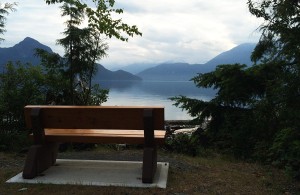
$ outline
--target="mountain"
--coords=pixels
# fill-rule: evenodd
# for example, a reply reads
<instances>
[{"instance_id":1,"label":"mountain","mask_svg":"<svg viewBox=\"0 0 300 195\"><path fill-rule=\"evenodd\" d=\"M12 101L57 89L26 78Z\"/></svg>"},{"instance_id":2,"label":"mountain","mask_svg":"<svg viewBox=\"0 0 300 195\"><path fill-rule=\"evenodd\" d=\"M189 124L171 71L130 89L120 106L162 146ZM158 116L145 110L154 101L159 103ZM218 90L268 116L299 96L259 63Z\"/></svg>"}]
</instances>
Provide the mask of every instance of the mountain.
<instances>
[{"instance_id":1,"label":"mountain","mask_svg":"<svg viewBox=\"0 0 300 195\"><path fill-rule=\"evenodd\" d=\"M206 63L205 66L214 67L216 67L216 65L225 64L232 64L236 63L245 64L249 66L252 64L251 59L251 54L253 51L256 45L255 43L245 43L235 47L228 51L226 51L218 55Z\"/></svg>"},{"instance_id":2,"label":"mountain","mask_svg":"<svg viewBox=\"0 0 300 195\"><path fill-rule=\"evenodd\" d=\"M96 76L95 75L95 80L127 80L138 81L142 80L181 81L186 81L197 75L197 73L202 73L209 72L215 69L217 65L224 64L228 64L239 63L244 64L251 65L250 57L253 50L256 44L252 43L246 43L238 46L220 54L204 64L173 63L166 63L160 64L154 67L153 68L154 64L135 64L127 66L122 68L123 70L111 71L105 68L101 65L99 65L98 72ZM29 62L35 65L40 63L40 59L35 56L35 49L40 48L45 50L49 52L52 52L51 48L38 42L30 37L26 37L24 40L12 47L8 48L0 48L0 68L9 61L13 61L14 62L19 60L23 63ZM134 74L132 74L124 70L128 70ZM142 71L138 73L138 71Z\"/></svg>"},{"instance_id":3,"label":"mountain","mask_svg":"<svg viewBox=\"0 0 300 195\"><path fill-rule=\"evenodd\" d=\"M9 61L10 61L14 62L19 61L23 63L30 63L34 65L38 65L40 63L40 59L36 56L35 55L35 49L38 48L43 49L51 53L53 52L51 48L47 46L42 44L33 38L27 37L24 40L17 44L12 47L6 48L0 48L0 70L3 70L3 66ZM95 75L95 80L127 80L138 81L143 80L140 78L130 73L126 72L122 70L116 71L112 71L108 70L102 66L103 65L98 64L98 72L96 76Z\"/></svg>"},{"instance_id":4,"label":"mountain","mask_svg":"<svg viewBox=\"0 0 300 195\"><path fill-rule=\"evenodd\" d=\"M251 54L254 49L256 44L252 43L245 43L233 48L230 50L222 53L218 55L206 63L204 64L199 64L177 63L166 63L158 65L152 68L147 69L137 74L140 77L144 80L157 80L176 81L189 80L195 76L199 73L204 73L212 71L220 64L231 64L238 63L245 64L249 66L252 64L250 58Z\"/></svg>"},{"instance_id":5,"label":"mountain","mask_svg":"<svg viewBox=\"0 0 300 195\"><path fill-rule=\"evenodd\" d=\"M98 71L94 79L94 80L101 81L110 81L114 80L131 81L139 81L143 80L141 78L137 76L122 70L112 71L111 71L107 69L103 66L102 65L98 65Z\"/></svg>"},{"instance_id":6,"label":"mountain","mask_svg":"<svg viewBox=\"0 0 300 195\"><path fill-rule=\"evenodd\" d=\"M119 67L119 68L113 70L115 70L120 69L133 74L137 74L142 71L155 66L158 64L144 63L133 63L135 64L131 64L123 67Z\"/></svg>"},{"instance_id":7,"label":"mountain","mask_svg":"<svg viewBox=\"0 0 300 195\"><path fill-rule=\"evenodd\" d=\"M29 62L33 64L34 65L36 65L40 63L40 59L36 56L35 55L35 50L36 48L40 48L45 50L51 53L53 52L50 47L47 46L42 44L36 40L29 37L26 37L24 40L17 44L12 47L6 48L0 48L0 67L7 63L9 61L15 62L18 61L25 63Z\"/></svg>"},{"instance_id":8,"label":"mountain","mask_svg":"<svg viewBox=\"0 0 300 195\"><path fill-rule=\"evenodd\" d=\"M140 77L144 79L142 80L152 80L167 81L188 80L192 78L198 66L200 67L204 66L200 64L196 64L192 65L187 63L164 63L151 68L145 70L137 74Z\"/></svg>"}]
</instances>

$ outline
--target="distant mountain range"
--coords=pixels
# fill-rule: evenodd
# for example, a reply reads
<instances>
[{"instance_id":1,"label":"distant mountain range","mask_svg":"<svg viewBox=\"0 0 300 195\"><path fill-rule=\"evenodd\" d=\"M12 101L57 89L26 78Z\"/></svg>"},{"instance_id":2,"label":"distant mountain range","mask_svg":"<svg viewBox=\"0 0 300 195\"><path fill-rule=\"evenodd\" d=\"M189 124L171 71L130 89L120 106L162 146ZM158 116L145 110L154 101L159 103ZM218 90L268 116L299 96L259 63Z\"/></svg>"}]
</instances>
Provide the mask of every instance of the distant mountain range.
<instances>
[{"instance_id":1,"label":"distant mountain range","mask_svg":"<svg viewBox=\"0 0 300 195\"><path fill-rule=\"evenodd\" d=\"M34 65L36 65L40 64L40 58L35 55L35 49L38 48L43 49L51 53L53 52L51 48L47 46L42 44L33 38L27 37L24 40L17 44L12 47L6 48L0 48L0 70L2 70L2 67L9 61L15 62L19 61L23 63L30 63ZM138 81L143 80L137 76L122 70L116 71L111 71L103 67L102 65L98 64L98 72L95 77L94 79L97 80L123 80Z\"/></svg>"},{"instance_id":2,"label":"distant mountain range","mask_svg":"<svg viewBox=\"0 0 300 195\"><path fill-rule=\"evenodd\" d=\"M173 63L153 64L134 64L122 67L121 70L110 71L98 63L98 72L94 79L97 80L123 80L136 81L145 80L178 81L186 81L197 75L197 73L203 73L213 71L217 65L239 63L250 66L251 64L250 56L255 47L256 43L246 43L237 46L230 50L223 52L204 64ZM9 48L0 48L0 71L3 65L10 61L14 62L19 61L23 63L29 62L35 65L40 64L40 59L35 54L35 49L40 48L52 53L51 48L38 42L37 40L28 37L14 46Z\"/></svg>"},{"instance_id":3,"label":"distant mountain range","mask_svg":"<svg viewBox=\"0 0 300 195\"><path fill-rule=\"evenodd\" d=\"M119 81L139 81L143 80L139 77L123 70L111 71L107 69L103 66L98 64L98 71L94 79L94 80L103 81L114 81L112 80Z\"/></svg>"},{"instance_id":4,"label":"distant mountain range","mask_svg":"<svg viewBox=\"0 0 300 195\"><path fill-rule=\"evenodd\" d=\"M51 53L53 52L50 47L47 46L42 44L35 40L27 36L24 40L17 44L12 47L6 48L0 48L0 67L1 67L9 61L15 62L19 61L23 63L31 62L34 66L40 63L40 59L36 56L35 55L35 50L36 48L40 48L45 50Z\"/></svg>"},{"instance_id":5,"label":"distant mountain range","mask_svg":"<svg viewBox=\"0 0 300 195\"><path fill-rule=\"evenodd\" d=\"M184 80L189 80L193 77L197 75L197 73L204 73L212 71L216 68L217 65L224 64L231 64L238 63L245 64L249 66L251 65L251 61L250 57L252 52L254 49L256 44L252 43L246 43L238 46L228 51L222 53L218 55L206 63L204 64L199 64L177 63L167 63L161 64L151 68L149 68L136 74L144 80L166 80L170 81L175 80L173 81Z\"/></svg>"},{"instance_id":6,"label":"distant mountain range","mask_svg":"<svg viewBox=\"0 0 300 195\"><path fill-rule=\"evenodd\" d=\"M120 70L120 69L133 74L137 74L149 68L150 68L154 67L158 65L157 63L132 63L134 64L130 64L122 67L118 67L111 70Z\"/></svg>"}]
</instances>

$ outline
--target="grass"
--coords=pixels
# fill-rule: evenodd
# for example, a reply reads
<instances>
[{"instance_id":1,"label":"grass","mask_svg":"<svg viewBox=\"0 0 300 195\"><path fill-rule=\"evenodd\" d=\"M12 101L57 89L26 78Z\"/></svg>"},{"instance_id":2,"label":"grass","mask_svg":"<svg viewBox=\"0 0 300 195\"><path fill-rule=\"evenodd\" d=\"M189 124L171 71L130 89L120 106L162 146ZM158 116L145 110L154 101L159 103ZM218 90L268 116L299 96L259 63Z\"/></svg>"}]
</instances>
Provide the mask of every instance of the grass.
<instances>
[{"instance_id":1,"label":"grass","mask_svg":"<svg viewBox=\"0 0 300 195\"><path fill-rule=\"evenodd\" d=\"M282 194L300 194L300 182L293 181L285 175L283 171L257 164L227 159L220 155L212 155L208 157L192 157L181 154L169 153L165 151L159 151L159 158L170 162L170 166L167 185L167 189L147 188L102 187L92 186L60 185L32 184L8 184L4 182L21 171L26 156L13 153L0 153L0 195L21 194L32 194L36 195L41 194L45 195L52 194L62 195L79 194L120 194L124 195L147 194L175 194L179 195L194 194ZM101 150L85 152L73 152L78 156L82 155L85 156L90 153L118 154L128 155L132 153L136 154L141 152L134 149L127 149L123 151L118 151L106 148ZM67 153L66 155L72 156L72 152Z\"/></svg>"}]
</instances>

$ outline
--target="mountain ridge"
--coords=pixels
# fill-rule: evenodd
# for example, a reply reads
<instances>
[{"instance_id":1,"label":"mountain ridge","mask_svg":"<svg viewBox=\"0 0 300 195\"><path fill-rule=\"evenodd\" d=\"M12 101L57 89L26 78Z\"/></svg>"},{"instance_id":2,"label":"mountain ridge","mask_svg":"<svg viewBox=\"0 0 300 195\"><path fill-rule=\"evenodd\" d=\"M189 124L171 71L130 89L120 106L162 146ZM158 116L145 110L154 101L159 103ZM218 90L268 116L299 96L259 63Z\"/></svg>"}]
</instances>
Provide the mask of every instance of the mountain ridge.
<instances>
[{"instance_id":1,"label":"mountain ridge","mask_svg":"<svg viewBox=\"0 0 300 195\"><path fill-rule=\"evenodd\" d=\"M227 51L221 53L204 64L199 64L177 63L166 63L160 64L154 67L152 67L142 71L136 75L140 77L144 80L155 80L176 81L187 81L194 77L199 73L205 73L213 71L218 65L223 64L232 64L236 63L245 64L249 66L252 64L251 59L251 55L256 45L255 43L244 43L233 48Z\"/></svg>"},{"instance_id":2,"label":"mountain ridge","mask_svg":"<svg viewBox=\"0 0 300 195\"><path fill-rule=\"evenodd\" d=\"M36 65L40 63L40 59L36 56L35 55L35 50L36 48L40 48L45 50L50 53L54 53L53 52L51 48L47 46L42 44L33 38L27 37L25 39L15 45L11 47L3 48L0 47L0 66L2 66L8 62L10 61L15 62L20 61L21 63L25 63L29 62L33 64L34 65Z\"/></svg>"},{"instance_id":3,"label":"mountain ridge","mask_svg":"<svg viewBox=\"0 0 300 195\"><path fill-rule=\"evenodd\" d=\"M141 78L137 76L127 72L123 70L111 71L105 68L103 65L99 64L98 65L98 71L95 76L94 79L94 80L101 81L111 81L115 80L122 81L142 81L142 79Z\"/></svg>"},{"instance_id":4,"label":"mountain ridge","mask_svg":"<svg viewBox=\"0 0 300 195\"><path fill-rule=\"evenodd\" d=\"M36 65L40 64L40 59L35 54L36 47L37 48L44 49L50 53L54 53L53 52L51 48L47 46L42 44L36 40L30 37L26 37L25 39L11 47L3 48L0 47L0 66L1 70L3 69L4 65L10 61L14 63L18 61L22 63L31 63L32 65ZM122 80L141 81L142 79L137 76L122 70L118 71L111 71L107 69L102 65L97 63L98 67L98 71L94 78L96 80Z\"/></svg>"},{"instance_id":5,"label":"mountain ridge","mask_svg":"<svg viewBox=\"0 0 300 195\"><path fill-rule=\"evenodd\" d=\"M134 81L149 80L172 81L187 81L194 77L199 73L204 73L212 71L220 64L229 64L238 63L245 64L249 66L251 65L251 61L250 56L256 45L255 43L245 43L237 46L216 56L204 64L191 64L180 62L175 63L171 62L159 64L153 64L141 63L139 67L138 63L126 66L114 71L109 70L102 65L98 63L98 71L93 80L130 80ZM36 65L40 63L40 59L35 54L35 48L41 48L51 53L53 52L51 48L45 45L30 37L26 37L24 40L12 47L6 48L0 48L0 68L9 61L19 61L26 64L28 62ZM131 71L129 73L125 70Z\"/></svg>"}]
</instances>

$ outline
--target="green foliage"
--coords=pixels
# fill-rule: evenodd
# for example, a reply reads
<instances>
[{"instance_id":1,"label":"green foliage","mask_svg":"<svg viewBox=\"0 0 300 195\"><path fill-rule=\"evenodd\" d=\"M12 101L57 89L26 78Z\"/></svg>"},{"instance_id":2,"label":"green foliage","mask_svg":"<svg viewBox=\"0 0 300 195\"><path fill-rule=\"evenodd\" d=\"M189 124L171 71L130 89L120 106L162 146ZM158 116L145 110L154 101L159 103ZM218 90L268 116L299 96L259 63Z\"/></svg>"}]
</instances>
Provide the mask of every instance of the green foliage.
<instances>
[{"instance_id":1,"label":"green foliage","mask_svg":"<svg viewBox=\"0 0 300 195\"><path fill-rule=\"evenodd\" d=\"M9 13L9 11L15 11L15 8L14 7L18 4L14 2L15 3L6 3L2 4L0 1L0 34L5 34L3 33L7 30L5 30L5 23L6 19L5 15L8 15ZM0 42L4 40L4 39L0 37Z\"/></svg>"},{"instance_id":2,"label":"green foliage","mask_svg":"<svg viewBox=\"0 0 300 195\"><path fill-rule=\"evenodd\" d=\"M277 123L274 123L273 143L271 146L271 161L292 171L290 172L299 178L299 169L300 165L299 158L300 149L299 144L300 114L300 57L300 41L298 37L300 32L300 1L266 0L259 2L249 0L248 3L250 12L257 17L265 19L265 23L261 26L262 34L261 38L255 50L252 55L252 59L255 61L261 60L263 63L273 67L278 70L274 76L274 79L269 83L269 87L267 100L272 103L272 110L274 114L278 119ZM262 103L259 108L264 108Z\"/></svg>"},{"instance_id":3,"label":"green foliage","mask_svg":"<svg viewBox=\"0 0 300 195\"><path fill-rule=\"evenodd\" d=\"M182 96L174 97L171 100L176 101L175 105L187 110L189 114L195 118L201 125L206 125L207 136L210 141L209 146L233 155L238 158L250 158L263 161L269 161L270 153L270 148L273 147L276 135L280 128L289 127L295 127L299 128L299 107L297 106L299 99L286 99L286 96L282 97L282 89L287 90L282 84L280 79L278 79L278 74L283 73L276 66L268 64L262 64L246 68L242 65L235 64L233 65L221 65L217 67L215 71L205 74L201 74L193 79L198 87L213 87L218 90L215 98L207 102ZM278 155L271 155L273 161L278 161ZM300 163L290 156L290 160L297 164ZM295 171L296 166L289 166ZM294 151L300 148L294 147ZM291 107L287 107L290 103Z\"/></svg>"},{"instance_id":4,"label":"green foliage","mask_svg":"<svg viewBox=\"0 0 300 195\"><path fill-rule=\"evenodd\" d=\"M19 150L24 147L28 146L27 130L25 129L23 112L24 107L28 104L45 104L45 80L43 72L40 66L33 66L29 64L25 64L17 63L14 66L12 63L8 63L5 68L3 73L0 74L0 151L7 150Z\"/></svg>"},{"instance_id":5,"label":"green foliage","mask_svg":"<svg viewBox=\"0 0 300 195\"><path fill-rule=\"evenodd\" d=\"M7 65L5 70L0 76L0 149L5 150L12 147L10 143L21 144L21 141L16 143L11 141L12 137L16 142L24 133L24 124L23 109L26 104L49 104L72 105L100 105L107 100L108 90L102 90L99 85L92 85L92 79L97 71L97 66L96 61L105 57L108 46L100 37L104 35L110 38L114 37L123 41L129 40L125 35L131 36L136 35L142 35L135 26L130 26L124 23L119 19L113 20L112 15L120 14L124 11L121 9L114 9L114 0L92 0L95 6L91 7L79 0L46 0L46 4L62 3L62 16L69 16L64 33L65 37L56 42L63 46L65 50L64 58L54 53L50 53L37 48L36 55L41 58L41 66L34 67L28 64L24 65L18 63L15 67L11 62ZM6 4L2 8L0 3L0 35L5 31L4 26L5 17L3 16L8 14L8 10L12 10L16 4ZM88 26L81 28L86 16L88 20Z\"/></svg>"},{"instance_id":6,"label":"green foliage","mask_svg":"<svg viewBox=\"0 0 300 195\"><path fill-rule=\"evenodd\" d=\"M100 85L96 84L92 87L91 95L89 99L88 97L88 100L87 105L100 105L105 102L107 101L109 90L103 89L100 88Z\"/></svg>"},{"instance_id":7,"label":"green foliage","mask_svg":"<svg viewBox=\"0 0 300 195\"><path fill-rule=\"evenodd\" d=\"M46 64L45 69L41 66L33 66L29 64L16 63L14 66L12 63L8 63L5 68L4 72L0 74L0 151L7 150L19 150L28 145L28 140L27 135L28 133L25 128L24 117L24 106L29 104L33 105L40 104L68 104L70 101L68 94L65 90L68 85L64 78L64 70L59 65L57 69L57 63L61 63L65 61L56 54L50 54L42 50L39 50L40 54L44 56L42 62ZM104 102L107 98L108 91L100 89L98 85L93 86L91 94L89 94L88 98L82 96L87 96L84 91L78 91L76 94L76 103L79 105L99 105ZM83 102L86 98L89 102Z\"/></svg>"},{"instance_id":8,"label":"green foliage","mask_svg":"<svg viewBox=\"0 0 300 195\"><path fill-rule=\"evenodd\" d=\"M123 13L123 9L114 9L115 0L94 0L89 3L94 3L95 7L89 7L87 3L79 0L45 0L46 4L64 3L68 4L73 5L76 10L80 10L83 15L87 17L88 21L88 27L95 30L104 35L110 38L114 37L122 41L128 41L128 39L125 35L131 36L138 35L142 35L142 34L135 25L131 26L125 23L123 23L121 18L117 19L113 19L112 16L117 16Z\"/></svg>"},{"instance_id":9,"label":"green foliage","mask_svg":"<svg viewBox=\"0 0 300 195\"><path fill-rule=\"evenodd\" d=\"M3 121L0 125L0 151L16 151L18 152L23 149L29 146L30 142L28 138L28 134L26 130L24 128L24 124L19 122L20 121L11 122L13 121L9 122Z\"/></svg>"},{"instance_id":10,"label":"green foliage","mask_svg":"<svg viewBox=\"0 0 300 195\"><path fill-rule=\"evenodd\" d=\"M100 38L101 33L95 28L90 27L80 28L84 20L84 12L85 6L78 6L73 3L65 3L61 6L62 12L62 16L70 16L69 20L67 20L66 24L67 28L64 32L65 37L61 39L57 40L57 43L63 46L65 50L65 61L61 64L61 68L64 68L64 75L68 80L68 88L64 88L68 93L70 101L69 104L83 105L87 105L91 103L91 94L93 90L92 81L93 77L97 71L97 67L96 60L102 59L106 55L106 51L108 48L107 44L102 42Z\"/></svg>"},{"instance_id":11,"label":"green foliage","mask_svg":"<svg viewBox=\"0 0 300 195\"><path fill-rule=\"evenodd\" d=\"M173 137L169 137L166 142L166 147L171 151L173 151L179 153L187 154L193 156L199 155L203 153L204 149L203 146L200 145L200 141L199 136L193 136L189 134L183 133L179 133L177 134L171 136Z\"/></svg>"},{"instance_id":12,"label":"green foliage","mask_svg":"<svg viewBox=\"0 0 300 195\"><path fill-rule=\"evenodd\" d=\"M263 86L260 82L259 77L256 76L257 72L255 69L246 69L246 65L235 64L231 65L219 65L214 72L203 74L198 75L192 79L198 87L213 87L214 89L218 89L217 95L213 101L223 106L240 107L246 106L250 103L254 102L258 97L262 95L263 91Z\"/></svg>"},{"instance_id":13,"label":"green foliage","mask_svg":"<svg viewBox=\"0 0 300 195\"><path fill-rule=\"evenodd\" d=\"M275 137L274 142L271 147L270 150L270 159L274 165L285 168L288 172L290 174L299 179L300 179L300 134L299 129L286 128L288 129L283 129L278 132Z\"/></svg>"},{"instance_id":14,"label":"green foliage","mask_svg":"<svg viewBox=\"0 0 300 195\"><path fill-rule=\"evenodd\" d=\"M297 38L300 32L299 25L300 19L300 10L299 1L273 0L268 0L258 1L248 0L248 4L250 13L259 18L263 18L265 22L261 26L262 35L260 40L251 58L255 61L263 59L267 62L278 61L295 62L299 62L299 48L300 40Z\"/></svg>"},{"instance_id":15,"label":"green foliage","mask_svg":"<svg viewBox=\"0 0 300 195\"><path fill-rule=\"evenodd\" d=\"M66 29L64 32L65 37L56 41L57 43L63 46L65 50L64 58L62 58L57 54L50 54L43 50L37 49L37 55L42 59L42 63L48 73L47 76L49 81L56 81L48 84L49 88L48 95L48 102L56 104L81 105L99 105L107 100L108 90L100 90L99 85L92 85L92 79L97 71L97 67L96 60L99 60L106 56L106 51L108 48L107 44L100 39L100 33L97 29L90 27L80 28L84 20L86 6L80 6L74 2L66 2L61 6L62 12L62 16L70 16L66 23Z\"/></svg>"},{"instance_id":16,"label":"green foliage","mask_svg":"<svg viewBox=\"0 0 300 195\"><path fill-rule=\"evenodd\" d=\"M236 107L224 106L218 104L212 101L208 102L200 101L196 102L195 100L182 96L173 98L173 100L177 101L176 104L182 108L187 109L187 105L191 107L193 112L198 114L198 118L193 119L199 122L202 126L206 126L205 133L208 141L207 145L228 154L232 154L239 158L247 158L251 155L254 150L255 144L255 140L260 137L259 132L256 128L254 124L256 124L253 111L247 108L240 108ZM191 109L187 111L191 112Z\"/></svg>"},{"instance_id":17,"label":"green foliage","mask_svg":"<svg viewBox=\"0 0 300 195\"><path fill-rule=\"evenodd\" d=\"M49 53L46 51L41 49L37 49L37 54L41 59L41 64L44 69L45 75L44 74L45 79L46 95L46 104L71 105L100 105L107 100L108 95L109 91L101 88L98 84L92 85L90 89L82 80L78 80L77 85L72 85L73 89L70 89L71 82L68 78L69 74L69 63L66 59L61 57L57 54L53 53ZM71 92L73 97L71 99Z\"/></svg>"},{"instance_id":18,"label":"green foliage","mask_svg":"<svg viewBox=\"0 0 300 195\"><path fill-rule=\"evenodd\" d=\"M240 158L249 158L269 162L285 168L294 176L299 178L300 156L299 138L300 120L300 46L300 42L298 38L300 31L300 1L268 0L258 1L248 0L249 11L258 18L263 18L265 21L261 27L262 35L252 55L252 59L255 64L251 67L237 64L229 65L219 65L215 71L204 74L200 74L192 79L198 87L202 87L207 88L212 87L217 91L216 95L212 100L207 102L182 96L171 98L176 102L175 105L187 110L190 115L194 117L196 121L207 127L206 131L210 141L208 145L223 150L221 151L229 152Z\"/></svg>"},{"instance_id":19,"label":"green foliage","mask_svg":"<svg viewBox=\"0 0 300 195\"><path fill-rule=\"evenodd\" d=\"M28 64L23 65L19 63L15 65L8 63L5 68L4 73L0 73L0 115L2 119L5 115L7 119L13 121L15 120L21 120L23 115L23 109L25 105L30 104L42 104L45 98L44 78L41 67Z\"/></svg>"}]
</instances>

